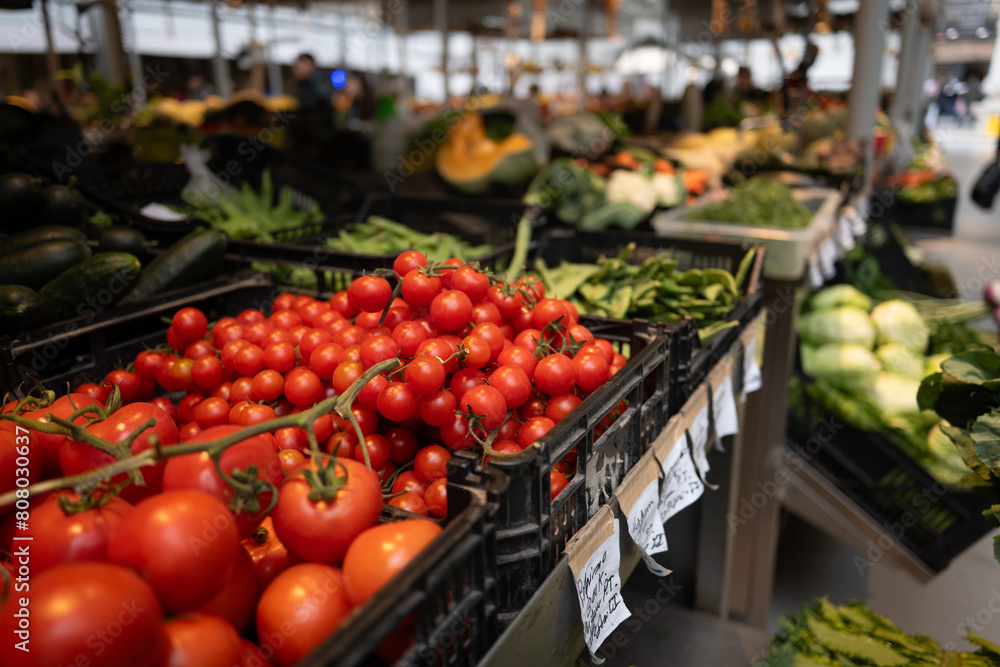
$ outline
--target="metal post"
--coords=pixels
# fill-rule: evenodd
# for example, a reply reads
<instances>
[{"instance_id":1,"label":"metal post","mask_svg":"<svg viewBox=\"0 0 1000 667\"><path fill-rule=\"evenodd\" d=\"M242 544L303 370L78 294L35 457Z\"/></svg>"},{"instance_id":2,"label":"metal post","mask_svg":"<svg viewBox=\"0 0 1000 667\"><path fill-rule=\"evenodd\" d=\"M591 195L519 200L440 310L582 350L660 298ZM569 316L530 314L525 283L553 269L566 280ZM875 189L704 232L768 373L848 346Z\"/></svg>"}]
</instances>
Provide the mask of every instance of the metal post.
<instances>
[{"instance_id":1,"label":"metal post","mask_svg":"<svg viewBox=\"0 0 1000 667\"><path fill-rule=\"evenodd\" d=\"M914 113L914 122L916 127L923 127L923 115L926 111L926 101L924 97L923 83L931 76L933 69L933 62L930 56L930 51L934 33L933 27L922 24L917 33L917 42L915 48L915 56L920 62L915 85L911 91L911 98L910 107Z\"/></svg>"},{"instance_id":2,"label":"metal post","mask_svg":"<svg viewBox=\"0 0 1000 667\"><path fill-rule=\"evenodd\" d=\"M270 5L270 9L271 37L270 42L265 50L267 59L268 77L270 92L271 96L278 96L283 94L283 85L280 62L279 64L275 57L275 51L278 43L277 24L274 5Z\"/></svg>"},{"instance_id":3,"label":"metal post","mask_svg":"<svg viewBox=\"0 0 1000 667\"><path fill-rule=\"evenodd\" d=\"M449 34L447 18L447 0L434 0L433 12L436 29L440 32L442 41L442 51L441 64L444 88L444 92L446 103L450 98L450 92L449 71L448 67L449 59Z\"/></svg>"},{"instance_id":4,"label":"metal post","mask_svg":"<svg viewBox=\"0 0 1000 667\"><path fill-rule=\"evenodd\" d=\"M673 42L671 38L670 11L670 4L669 0L663 0L662 13L663 46L664 50L664 68L662 74L661 88L662 87L661 95L663 99L669 99L670 92L669 91L673 66L669 61L669 54L673 47Z\"/></svg>"},{"instance_id":5,"label":"metal post","mask_svg":"<svg viewBox=\"0 0 1000 667\"><path fill-rule=\"evenodd\" d=\"M848 100L848 113L846 129L846 138L860 140L865 147L865 164L866 174L870 174L874 155L873 131L878 103L884 36L882 32L887 20L889 4L888 0L867 0L861 3L854 19L855 53L852 84Z\"/></svg>"},{"instance_id":6,"label":"metal post","mask_svg":"<svg viewBox=\"0 0 1000 667\"><path fill-rule=\"evenodd\" d=\"M901 36L902 41L899 57L899 64L897 76L897 85L892 105L889 114L894 124L909 117L911 122L914 109L911 106L914 100L913 88L919 85L918 77L924 72L924 55L917 52L917 47L920 40L920 11L923 0L913 0L906 5L904 17L904 24Z\"/></svg>"},{"instance_id":7,"label":"metal post","mask_svg":"<svg viewBox=\"0 0 1000 667\"><path fill-rule=\"evenodd\" d=\"M135 14L132 0L129 0L125 6L128 32L130 37L127 53L129 67L133 88L133 98L136 105L142 105L146 100L146 88L143 84L143 77L141 61L141 56L138 49L135 22Z\"/></svg>"},{"instance_id":8,"label":"metal post","mask_svg":"<svg viewBox=\"0 0 1000 667\"><path fill-rule=\"evenodd\" d=\"M586 109L588 56L587 49L588 36L591 18L590 13L590 0L584 0L582 8L582 17L581 24L578 36L578 87L580 94L580 109Z\"/></svg>"},{"instance_id":9,"label":"metal post","mask_svg":"<svg viewBox=\"0 0 1000 667\"><path fill-rule=\"evenodd\" d=\"M228 65L223 56L221 34L218 9L220 0L212 0L211 5L211 22L215 48L215 52L213 56L213 63L215 87L217 94L224 98L228 98L232 92L232 87L230 78Z\"/></svg>"},{"instance_id":10,"label":"metal post","mask_svg":"<svg viewBox=\"0 0 1000 667\"><path fill-rule=\"evenodd\" d=\"M409 24L408 2L402 2L396 20L400 64L399 71L403 82L404 90L408 87L407 75L409 70L407 62L407 55Z\"/></svg>"}]
</instances>

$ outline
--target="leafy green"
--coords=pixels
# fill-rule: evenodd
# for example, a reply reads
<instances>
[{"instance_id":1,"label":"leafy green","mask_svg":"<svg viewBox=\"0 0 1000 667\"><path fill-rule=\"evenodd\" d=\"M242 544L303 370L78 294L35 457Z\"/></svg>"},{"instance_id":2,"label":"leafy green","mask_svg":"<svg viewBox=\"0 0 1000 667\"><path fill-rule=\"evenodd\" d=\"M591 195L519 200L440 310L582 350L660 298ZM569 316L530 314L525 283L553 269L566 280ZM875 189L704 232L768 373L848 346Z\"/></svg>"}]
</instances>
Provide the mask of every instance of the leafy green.
<instances>
[{"instance_id":1,"label":"leafy green","mask_svg":"<svg viewBox=\"0 0 1000 667\"><path fill-rule=\"evenodd\" d=\"M98 227L105 228L111 227L114 223L112 218L106 213L102 211L97 211L91 215L88 219L91 224Z\"/></svg>"},{"instance_id":2,"label":"leafy green","mask_svg":"<svg viewBox=\"0 0 1000 667\"><path fill-rule=\"evenodd\" d=\"M733 187L727 198L720 202L711 203L691 211L686 216L687 220L721 222L791 229L801 229L808 226L813 216L812 212L805 206L796 200L790 187L772 179L755 178L748 180Z\"/></svg>"}]
</instances>

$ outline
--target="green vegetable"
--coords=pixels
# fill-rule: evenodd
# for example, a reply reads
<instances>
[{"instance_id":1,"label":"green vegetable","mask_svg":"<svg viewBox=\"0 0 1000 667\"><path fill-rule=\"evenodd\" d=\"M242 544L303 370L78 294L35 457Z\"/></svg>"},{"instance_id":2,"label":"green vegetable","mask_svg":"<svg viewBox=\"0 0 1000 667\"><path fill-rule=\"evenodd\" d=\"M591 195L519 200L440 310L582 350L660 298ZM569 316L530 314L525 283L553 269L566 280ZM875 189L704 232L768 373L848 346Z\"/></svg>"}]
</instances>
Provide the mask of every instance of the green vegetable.
<instances>
[{"instance_id":1,"label":"green vegetable","mask_svg":"<svg viewBox=\"0 0 1000 667\"><path fill-rule=\"evenodd\" d=\"M38 297L49 323L88 313L95 313L98 309L116 304L139 276L141 268L138 258L127 253L98 253L66 270L39 290Z\"/></svg>"},{"instance_id":2,"label":"green vegetable","mask_svg":"<svg viewBox=\"0 0 1000 667\"><path fill-rule=\"evenodd\" d=\"M926 350L929 337L928 329L920 315L913 306L901 300L892 300L881 303L871 311L871 321L876 326L878 344L897 343L917 352L922 353Z\"/></svg>"},{"instance_id":3,"label":"green vegetable","mask_svg":"<svg viewBox=\"0 0 1000 667\"><path fill-rule=\"evenodd\" d=\"M531 221L527 214L520 219L517 228L515 246L515 250L505 277L508 283L513 283L516 281L524 267L528 252L532 233Z\"/></svg>"},{"instance_id":4,"label":"green vegetable","mask_svg":"<svg viewBox=\"0 0 1000 667\"><path fill-rule=\"evenodd\" d=\"M791 188L773 179L754 178L734 186L724 201L711 203L691 211L685 216L688 221L710 221L792 229L801 229L808 226L813 216L811 211L795 199Z\"/></svg>"},{"instance_id":5,"label":"green vegetable","mask_svg":"<svg viewBox=\"0 0 1000 667\"><path fill-rule=\"evenodd\" d=\"M872 308L872 299L849 284L838 284L820 290L811 297L809 303L811 309L815 311L822 310L832 310L844 306L852 306L867 311Z\"/></svg>"},{"instance_id":6,"label":"green vegetable","mask_svg":"<svg viewBox=\"0 0 1000 667\"><path fill-rule=\"evenodd\" d=\"M80 230L72 227L62 226L43 226L14 234L0 241L0 259L6 255L36 244L57 239L66 239L77 240L82 242L86 240L86 235Z\"/></svg>"},{"instance_id":7,"label":"green vegetable","mask_svg":"<svg viewBox=\"0 0 1000 667\"><path fill-rule=\"evenodd\" d=\"M633 229L647 217L648 213L633 203L628 201L609 202L583 215L577 225L578 229L586 231L598 231L614 227L625 229Z\"/></svg>"},{"instance_id":8,"label":"green vegetable","mask_svg":"<svg viewBox=\"0 0 1000 667\"><path fill-rule=\"evenodd\" d=\"M917 394L920 384L919 380L905 377L889 372L883 372L878 374L868 392L874 405L885 416L899 415L918 412Z\"/></svg>"},{"instance_id":9,"label":"green vegetable","mask_svg":"<svg viewBox=\"0 0 1000 667\"><path fill-rule=\"evenodd\" d=\"M925 375L926 364L923 356L904 346L897 343L887 343L878 347L875 353L883 368L887 372L896 374L919 382Z\"/></svg>"},{"instance_id":10,"label":"green vegetable","mask_svg":"<svg viewBox=\"0 0 1000 667\"><path fill-rule=\"evenodd\" d=\"M260 191L256 193L247 181L243 183L238 193L225 192L218 200L210 200L200 194L190 195L182 193L189 208L189 214L207 222L211 228L235 239L252 239L262 241L288 240L317 230L325 217L315 201L308 210L300 210L293 204L293 191L288 187L283 187L278 194L278 201L274 204L274 189L270 171L265 169L262 173Z\"/></svg>"},{"instance_id":11,"label":"green vegetable","mask_svg":"<svg viewBox=\"0 0 1000 667\"><path fill-rule=\"evenodd\" d=\"M457 236L444 233L425 234L383 217L377 216L370 216L365 223L353 225L339 232L337 236L326 238L325 245L334 250L353 254L370 255L394 254L411 249L420 251L431 261L444 261L452 257L477 258L491 251L494 247L490 244L472 245Z\"/></svg>"},{"instance_id":12,"label":"green vegetable","mask_svg":"<svg viewBox=\"0 0 1000 667\"><path fill-rule=\"evenodd\" d=\"M799 318L797 330L803 341L812 345L821 345L833 343L862 345L870 349L876 340L876 331L867 312L855 307L846 306L836 309L809 313Z\"/></svg>"},{"instance_id":13,"label":"green vegetable","mask_svg":"<svg viewBox=\"0 0 1000 667\"><path fill-rule=\"evenodd\" d=\"M45 315L35 291L27 287L19 285L0 285L0 334L12 334L40 324L44 319Z\"/></svg>"},{"instance_id":14,"label":"green vegetable","mask_svg":"<svg viewBox=\"0 0 1000 667\"><path fill-rule=\"evenodd\" d=\"M206 280L220 269L225 252L226 244L225 238L218 231L206 230L198 230L186 236L167 249L146 266L133 290L120 302L124 304L138 302L167 291L177 289Z\"/></svg>"},{"instance_id":15,"label":"green vegetable","mask_svg":"<svg viewBox=\"0 0 1000 667\"><path fill-rule=\"evenodd\" d=\"M842 387L863 391L878 375L882 368L880 362L867 346L834 343L815 347L803 344L801 350L803 371L810 377L825 380Z\"/></svg>"},{"instance_id":16,"label":"green vegetable","mask_svg":"<svg viewBox=\"0 0 1000 667\"><path fill-rule=\"evenodd\" d=\"M92 254L90 248L83 242L76 239L60 238L41 242L0 255L0 284L18 284L38 289L67 269L87 259Z\"/></svg>"}]
</instances>

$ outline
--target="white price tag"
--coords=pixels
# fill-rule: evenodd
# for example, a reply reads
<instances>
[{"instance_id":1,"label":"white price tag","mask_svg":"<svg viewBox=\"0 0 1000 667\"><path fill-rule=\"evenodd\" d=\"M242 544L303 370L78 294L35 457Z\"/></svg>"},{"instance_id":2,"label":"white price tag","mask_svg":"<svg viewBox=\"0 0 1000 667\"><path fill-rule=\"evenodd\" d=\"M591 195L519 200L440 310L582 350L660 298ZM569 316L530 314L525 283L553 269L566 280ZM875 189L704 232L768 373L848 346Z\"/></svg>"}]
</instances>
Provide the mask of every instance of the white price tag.
<instances>
[{"instance_id":1,"label":"white price tag","mask_svg":"<svg viewBox=\"0 0 1000 667\"><path fill-rule=\"evenodd\" d=\"M846 216L842 216L839 221L838 228L838 244L845 253L851 250L855 247L855 242L851 227L850 220Z\"/></svg>"},{"instance_id":2,"label":"white price tag","mask_svg":"<svg viewBox=\"0 0 1000 667\"><path fill-rule=\"evenodd\" d=\"M640 554L650 571L658 576L665 576L671 572L659 564L652 558L652 554L660 553L668 550L666 538L658 509L659 493L658 477L654 477L644 488L625 516L629 533L640 550Z\"/></svg>"},{"instance_id":3,"label":"white price tag","mask_svg":"<svg viewBox=\"0 0 1000 667\"><path fill-rule=\"evenodd\" d=\"M744 398L746 394L759 390L762 385L762 373L756 358L758 340L755 335L747 344L745 350L743 368L744 373L743 390Z\"/></svg>"},{"instance_id":4,"label":"white price tag","mask_svg":"<svg viewBox=\"0 0 1000 667\"><path fill-rule=\"evenodd\" d=\"M852 221L852 231L855 238L859 237L866 233L868 226L866 221L868 217L867 208L867 203L866 201L864 211L855 211L851 219Z\"/></svg>"},{"instance_id":5,"label":"white price tag","mask_svg":"<svg viewBox=\"0 0 1000 667\"><path fill-rule=\"evenodd\" d=\"M570 566L574 575L583 624L585 642L596 663L604 662L595 657L595 653L616 627L631 615L625 605L621 595L619 531L618 524L606 505L591 521L596 521L594 528L587 530L587 534L577 541L577 549L570 545Z\"/></svg>"},{"instance_id":6,"label":"white price tag","mask_svg":"<svg viewBox=\"0 0 1000 667\"><path fill-rule=\"evenodd\" d=\"M661 520L665 523L676 514L696 501L703 493L705 488L696 470L686 443L686 437L682 434L681 438L674 446L666 460L662 462L661 467L664 475L664 479L660 495L658 509Z\"/></svg>"},{"instance_id":7,"label":"white price tag","mask_svg":"<svg viewBox=\"0 0 1000 667\"><path fill-rule=\"evenodd\" d=\"M738 418L732 379L731 375L727 375L713 393L713 408L716 437L720 438L738 433Z\"/></svg>"},{"instance_id":8,"label":"white price tag","mask_svg":"<svg viewBox=\"0 0 1000 667\"><path fill-rule=\"evenodd\" d=\"M710 469L707 457L708 440L711 422L710 422L709 407L706 400L705 406L697 413L695 418L691 423L688 429L691 437L694 461L700 473L704 476Z\"/></svg>"},{"instance_id":9,"label":"white price tag","mask_svg":"<svg viewBox=\"0 0 1000 667\"><path fill-rule=\"evenodd\" d=\"M837 252L836 244L832 236L828 236L819 246L819 261L821 270L825 280L831 279L835 275L836 271L835 265Z\"/></svg>"},{"instance_id":10,"label":"white price tag","mask_svg":"<svg viewBox=\"0 0 1000 667\"><path fill-rule=\"evenodd\" d=\"M825 282L822 273L818 260L818 256L816 252L812 252L809 256L808 261L808 269L810 284L813 289L820 289Z\"/></svg>"}]
</instances>

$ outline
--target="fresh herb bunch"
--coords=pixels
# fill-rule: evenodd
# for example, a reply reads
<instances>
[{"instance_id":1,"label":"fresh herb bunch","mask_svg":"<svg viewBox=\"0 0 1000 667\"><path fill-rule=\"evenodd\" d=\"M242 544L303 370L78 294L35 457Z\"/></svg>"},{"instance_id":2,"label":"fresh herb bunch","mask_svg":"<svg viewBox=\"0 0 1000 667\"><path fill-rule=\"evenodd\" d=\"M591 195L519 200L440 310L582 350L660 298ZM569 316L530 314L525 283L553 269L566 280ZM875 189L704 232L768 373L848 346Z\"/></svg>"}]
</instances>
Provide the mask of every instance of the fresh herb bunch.
<instances>
[{"instance_id":1,"label":"fresh herb bunch","mask_svg":"<svg viewBox=\"0 0 1000 667\"><path fill-rule=\"evenodd\" d=\"M801 229L808 226L814 214L805 206L796 200L790 187L773 179L759 178L752 178L733 187L725 200L708 204L688 213L685 218L690 221L704 221L721 222L791 229Z\"/></svg>"}]
</instances>

